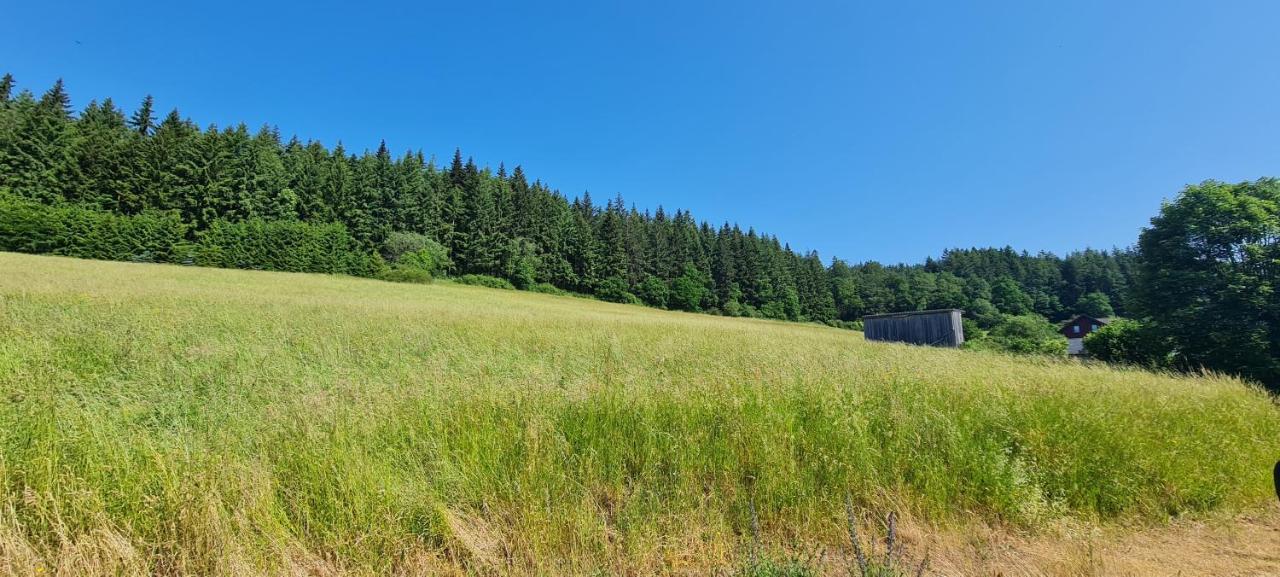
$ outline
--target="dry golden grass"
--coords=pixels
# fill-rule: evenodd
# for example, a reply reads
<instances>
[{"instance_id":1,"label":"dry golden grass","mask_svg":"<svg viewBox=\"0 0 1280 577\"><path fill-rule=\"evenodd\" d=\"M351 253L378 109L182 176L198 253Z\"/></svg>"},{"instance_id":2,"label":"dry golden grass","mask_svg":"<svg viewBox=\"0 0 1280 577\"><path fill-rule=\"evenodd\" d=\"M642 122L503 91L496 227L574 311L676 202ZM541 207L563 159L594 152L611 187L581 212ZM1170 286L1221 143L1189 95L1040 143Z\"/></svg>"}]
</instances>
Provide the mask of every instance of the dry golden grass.
<instances>
[{"instance_id":1,"label":"dry golden grass","mask_svg":"<svg viewBox=\"0 0 1280 577\"><path fill-rule=\"evenodd\" d=\"M584 300L452 285L401 285L349 278L144 265L0 254L0 574L133 575L705 574L730 571L751 547L749 507L755 504L764 552L836 550L843 541L844 495L850 495L873 531L872 512L900 511L909 556L934 543L936 566L957 573L1047 574L1140 574L1177 550L1161 539L1194 539L1202 565L1186 560L1186 575L1231 558L1244 573L1276 563L1261 550L1274 537L1275 517L1237 520L1270 499L1269 470L1280 440L1280 411L1269 396L1229 378L1169 376L1050 360L864 342L857 333L815 326L692 315Z\"/></svg>"}]
</instances>

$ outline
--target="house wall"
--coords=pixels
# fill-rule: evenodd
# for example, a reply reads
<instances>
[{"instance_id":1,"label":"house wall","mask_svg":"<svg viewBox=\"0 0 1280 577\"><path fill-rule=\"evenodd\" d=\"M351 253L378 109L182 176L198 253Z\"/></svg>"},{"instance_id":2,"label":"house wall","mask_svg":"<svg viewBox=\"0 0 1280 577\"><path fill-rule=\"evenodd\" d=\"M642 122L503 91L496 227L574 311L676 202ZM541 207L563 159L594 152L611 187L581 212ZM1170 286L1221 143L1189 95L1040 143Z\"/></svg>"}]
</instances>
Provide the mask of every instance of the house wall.
<instances>
[{"instance_id":1,"label":"house wall","mask_svg":"<svg viewBox=\"0 0 1280 577\"><path fill-rule=\"evenodd\" d=\"M1060 333L1068 339L1068 354L1075 355L1081 355L1085 354L1083 343L1083 338L1096 330L1094 327L1101 328L1105 324L1096 319L1081 316L1071 320L1068 324L1063 326Z\"/></svg>"},{"instance_id":2,"label":"house wall","mask_svg":"<svg viewBox=\"0 0 1280 577\"><path fill-rule=\"evenodd\" d=\"M961 314L960 310L943 310L919 313L864 316L864 336L869 340L890 341L924 345L953 347L960 346L964 341Z\"/></svg>"},{"instance_id":3,"label":"house wall","mask_svg":"<svg viewBox=\"0 0 1280 577\"><path fill-rule=\"evenodd\" d=\"M1092 332L1092 326L1095 320L1085 317L1080 317L1073 320L1061 329L1061 332L1067 339L1082 338ZM1078 333L1074 328L1078 327Z\"/></svg>"}]
</instances>

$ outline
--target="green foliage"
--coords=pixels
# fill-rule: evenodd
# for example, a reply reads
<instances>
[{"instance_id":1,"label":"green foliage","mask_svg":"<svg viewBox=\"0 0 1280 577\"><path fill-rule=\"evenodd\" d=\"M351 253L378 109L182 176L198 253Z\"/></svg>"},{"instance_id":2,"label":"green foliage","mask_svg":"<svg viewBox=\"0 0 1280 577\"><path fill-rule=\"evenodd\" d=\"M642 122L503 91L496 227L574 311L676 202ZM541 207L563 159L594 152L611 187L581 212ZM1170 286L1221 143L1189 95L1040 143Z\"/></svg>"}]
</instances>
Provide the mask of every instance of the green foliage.
<instances>
[{"instance_id":1,"label":"green foliage","mask_svg":"<svg viewBox=\"0 0 1280 577\"><path fill-rule=\"evenodd\" d=\"M477 286L508 290L516 290L516 288L511 282L504 279L487 275L473 274L467 274L454 278L455 282L466 285Z\"/></svg>"},{"instance_id":2,"label":"green foliage","mask_svg":"<svg viewBox=\"0 0 1280 577\"><path fill-rule=\"evenodd\" d=\"M434 278L432 274L426 270L417 268L396 266L385 269L377 277L390 282L425 284L432 282Z\"/></svg>"},{"instance_id":3,"label":"green foliage","mask_svg":"<svg viewBox=\"0 0 1280 577\"><path fill-rule=\"evenodd\" d=\"M447 268L449 261L445 248L441 245L434 243L433 247L421 249L413 252L402 254L395 264L395 268L417 270L432 276L443 273Z\"/></svg>"},{"instance_id":4,"label":"green foliage","mask_svg":"<svg viewBox=\"0 0 1280 577\"><path fill-rule=\"evenodd\" d=\"M437 244L426 235L411 232L395 231L390 233L384 241L380 252L386 262L394 264L398 262L403 255L428 249Z\"/></svg>"},{"instance_id":5,"label":"green foliage","mask_svg":"<svg viewBox=\"0 0 1280 577\"><path fill-rule=\"evenodd\" d=\"M391 268L380 275L382 279L398 282L425 283L442 274L453 265L449 257L447 248L426 236L414 233L392 232L384 242L381 253L391 264Z\"/></svg>"},{"instance_id":6,"label":"green foliage","mask_svg":"<svg viewBox=\"0 0 1280 577\"><path fill-rule=\"evenodd\" d=\"M1024 315L1032 312L1034 304L1033 299L1025 293L1015 280L1010 277L1001 277L994 282L991 287L991 303L1002 313L1008 315Z\"/></svg>"},{"instance_id":7,"label":"green foliage","mask_svg":"<svg viewBox=\"0 0 1280 577\"><path fill-rule=\"evenodd\" d=\"M527 290L537 284L538 271L542 266L540 258L537 253L537 246L526 238L514 238L509 241L504 258L504 274L517 289Z\"/></svg>"},{"instance_id":8,"label":"green foliage","mask_svg":"<svg viewBox=\"0 0 1280 577\"><path fill-rule=\"evenodd\" d=\"M701 311L705 301L712 295L709 286L711 281L709 276L692 264L685 263L682 274L672 282L668 295L668 303L673 308L688 311Z\"/></svg>"},{"instance_id":9,"label":"green foliage","mask_svg":"<svg viewBox=\"0 0 1280 577\"><path fill-rule=\"evenodd\" d=\"M562 296L567 296L573 294L548 283L536 283L528 287L528 291L532 292Z\"/></svg>"},{"instance_id":10,"label":"green foliage","mask_svg":"<svg viewBox=\"0 0 1280 577\"><path fill-rule=\"evenodd\" d=\"M1117 319L1084 337L1084 347L1090 357L1101 361L1157 368L1170 366L1171 347L1149 326L1137 321L1126 319Z\"/></svg>"},{"instance_id":11,"label":"green foliage","mask_svg":"<svg viewBox=\"0 0 1280 577\"><path fill-rule=\"evenodd\" d=\"M986 328L977 321L965 316L962 320L962 328L964 337L966 342L973 341L980 341L986 336L987 332Z\"/></svg>"},{"instance_id":12,"label":"green foliage","mask_svg":"<svg viewBox=\"0 0 1280 577\"><path fill-rule=\"evenodd\" d=\"M1179 365L1192 368L1202 367L1240 374L1280 390L1280 268L1280 181L1275 178L1232 184L1210 181L1187 187L1173 202L1166 204L1139 237L1141 261L1134 300L1139 312L1149 318L1152 331L1173 345Z\"/></svg>"},{"instance_id":13,"label":"green foliage","mask_svg":"<svg viewBox=\"0 0 1280 577\"><path fill-rule=\"evenodd\" d=\"M1037 354L1063 356L1067 353L1067 341L1058 331L1057 327L1040 316L1032 314L1007 316L983 337L966 342L974 348L988 348L1021 354Z\"/></svg>"},{"instance_id":14,"label":"green foliage","mask_svg":"<svg viewBox=\"0 0 1280 577\"><path fill-rule=\"evenodd\" d=\"M595 295L602 300L612 302L638 304L642 301L635 295L627 291L627 285L626 281L618 277L609 277L598 283L594 291Z\"/></svg>"},{"instance_id":15,"label":"green foliage","mask_svg":"<svg viewBox=\"0 0 1280 577\"><path fill-rule=\"evenodd\" d=\"M1105 293L1097 292L1090 292L1080 298L1073 307L1076 313L1098 318L1110 317L1115 314L1109 298Z\"/></svg>"},{"instance_id":16,"label":"green foliage","mask_svg":"<svg viewBox=\"0 0 1280 577\"><path fill-rule=\"evenodd\" d=\"M187 233L187 227L175 213L149 212L132 216L121 216L68 205L48 205L0 194L0 250L33 253L47 253L93 259L152 262L182 262L186 255L182 249Z\"/></svg>"},{"instance_id":17,"label":"green foliage","mask_svg":"<svg viewBox=\"0 0 1280 577\"><path fill-rule=\"evenodd\" d=\"M965 320L968 321L972 320L977 327L985 329L993 327L1001 322L1004 317L994 305L988 300L979 298L971 302L968 308L966 309Z\"/></svg>"},{"instance_id":18,"label":"green foliage","mask_svg":"<svg viewBox=\"0 0 1280 577\"><path fill-rule=\"evenodd\" d=\"M650 306L658 308L666 308L669 297L669 289L666 283L659 278L654 276L647 276L636 288L635 294L642 302Z\"/></svg>"},{"instance_id":19,"label":"green foliage","mask_svg":"<svg viewBox=\"0 0 1280 577\"><path fill-rule=\"evenodd\" d=\"M358 276L378 276L386 267L379 255L364 252L342 224L312 224L295 221L270 221L252 219L247 221L237 222L218 220L211 222L209 228L199 233L195 263L204 266L297 272L317 272L343 274Z\"/></svg>"},{"instance_id":20,"label":"green foliage","mask_svg":"<svg viewBox=\"0 0 1280 577\"><path fill-rule=\"evenodd\" d=\"M770 556L762 556L746 563L734 573L735 577L818 577L822 574L810 560L795 556L785 556L777 558Z\"/></svg>"}]
</instances>

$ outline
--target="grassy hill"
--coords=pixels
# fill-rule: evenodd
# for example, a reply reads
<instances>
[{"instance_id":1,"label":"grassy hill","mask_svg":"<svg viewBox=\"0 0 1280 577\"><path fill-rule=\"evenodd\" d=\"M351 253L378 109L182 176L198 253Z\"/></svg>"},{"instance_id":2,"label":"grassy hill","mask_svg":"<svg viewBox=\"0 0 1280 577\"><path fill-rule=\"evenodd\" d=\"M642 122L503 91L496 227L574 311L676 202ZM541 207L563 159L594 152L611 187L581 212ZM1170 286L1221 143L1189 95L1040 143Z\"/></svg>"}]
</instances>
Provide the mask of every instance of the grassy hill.
<instances>
[{"instance_id":1,"label":"grassy hill","mask_svg":"<svg viewBox=\"0 0 1280 577\"><path fill-rule=\"evenodd\" d=\"M733 565L749 547L754 508L765 547L794 549L842 541L845 494L867 515L895 510L938 527L978 521L1033 533L1060 521L1107 526L1160 523L1172 516L1233 514L1270 499L1270 470L1280 438L1280 409L1264 394L1230 378L1167 376L1059 361L865 342L858 333L815 326L692 315L584 300L439 283L422 287L340 277L101 262L0 253L0 570L7 573L374 574L450 571L561 574L684 572Z\"/></svg>"}]
</instances>

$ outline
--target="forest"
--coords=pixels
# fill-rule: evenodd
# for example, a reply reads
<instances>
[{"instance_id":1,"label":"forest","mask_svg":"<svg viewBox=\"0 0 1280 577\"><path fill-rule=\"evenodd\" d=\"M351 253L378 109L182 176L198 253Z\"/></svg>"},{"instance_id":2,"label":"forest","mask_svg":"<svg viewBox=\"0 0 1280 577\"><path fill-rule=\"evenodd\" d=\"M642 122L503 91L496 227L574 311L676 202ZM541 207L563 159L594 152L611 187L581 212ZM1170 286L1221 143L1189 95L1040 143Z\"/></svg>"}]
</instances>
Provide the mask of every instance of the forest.
<instances>
[{"instance_id":1,"label":"forest","mask_svg":"<svg viewBox=\"0 0 1280 577\"><path fill-rule=\"evenodd\" d=\"M0 250L116 260L181 263L233 268L332 273L419 282L443 275L467 282L545 292L572 293L681 311L813 322L853 328L867 314L952 307L965 309L967 332L979 336L994 328L1013 333L1054 336L1050 324L1074 315L1152 317L1158 296L1147 292L1146 307L1134 287L1142 282L1139 248L1031 254L1008 248L957 248L913 265L825 260L815 251L798 251L776 236L734 223L712 224L680 209L638 208L618 196L601 202L586 192L571 197L516 167L482 167L458 150L442 165L419 149L393 154L383 142L376 150L353 151L294 136L285 140L276 128L200 126L174 109L162 115L149 95L130 113L109 99L91 101L78 113L61 80L40 94L17 89L11 74L0 80ZM1267 380L1275 376L1274 361L1259 369L1219 362L1223 350L1175 360L1189 346L1170 343L1169 334L1139 337L1143 344L1113 343L1110 359L1164 365L1220 367ZM1263 325L1254 344L1262 358L1280 346L1270 324ZM1273 314L1277 307L1264 297L1264 308Z\"/></svg>"},{"instance_id":2,"label":"forest","mask_svg":"<svg viewBox=\"0 0 1280 577\"><path fill-rule=\"evenodd\" d=\"M1092 292L1118 308L1123 301L1132 263L1129 252L1088 250L1064 256L1017 253L1010 248L953 250L915 266L823 261L816 252L799 253L774 236L728 223L715 226L681 210L641 210L617 197L601 204L588 193L569 198L516 167L481 168L458 150L446 167L416 150L393 156L384 143L376 151L348 152L340 143L331 149L315 141L283 140L275 128L200 127L174 109L159 119L150 96L130 115L108 99L90 103L77 116L60 81L38 98L26 90L15 94L12 75L0 83L0 191L5 192L5 249L73 254L121 260L196 261L217 266L375 275L405 253L387 252L389 240L413 253L415 235L443 249L434 264L437 274L494 276L526 289L542 285L616 301L640 302L657 307L722 314L832 323L881 312L950 307L965 308L979 322L990 322L999 313L1065 318ZM85 228L114 230L106 246L80 247ZM68 239L32 229L37 221L67 221Z\"/></svg>"}]
</instances>

